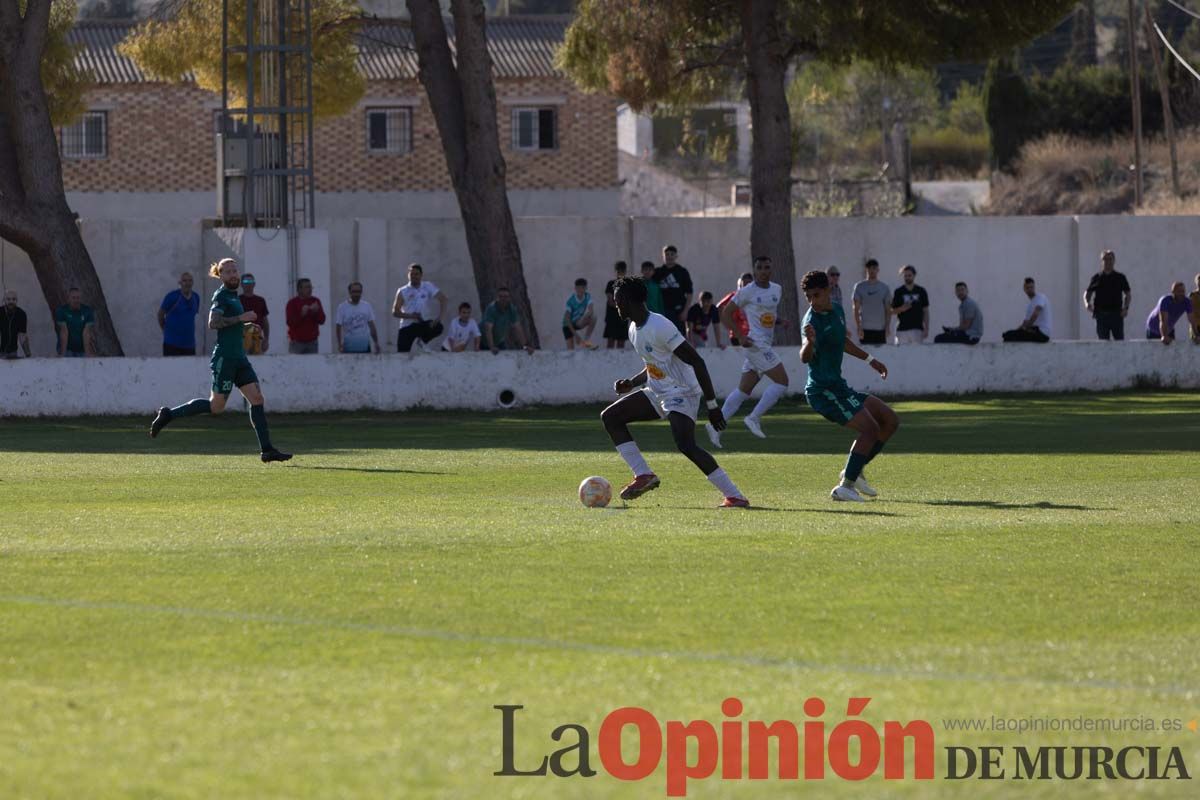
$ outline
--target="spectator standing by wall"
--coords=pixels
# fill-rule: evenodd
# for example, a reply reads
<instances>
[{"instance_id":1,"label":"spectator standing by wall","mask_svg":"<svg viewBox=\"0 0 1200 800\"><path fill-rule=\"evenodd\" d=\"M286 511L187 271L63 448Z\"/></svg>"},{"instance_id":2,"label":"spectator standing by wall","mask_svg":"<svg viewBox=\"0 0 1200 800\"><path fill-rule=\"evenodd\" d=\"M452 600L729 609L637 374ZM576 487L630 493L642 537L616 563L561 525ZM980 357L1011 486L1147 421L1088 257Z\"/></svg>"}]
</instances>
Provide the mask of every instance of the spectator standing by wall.
<instances>
[{"instance_id":1,"label":"spectator standing by wall","mask_svg":"<svg viewBox=\"0 0 1200 800\"><path fill-rule=\"evenodd\" d=\"M608 349L623 349L628 337L628 326L622 322L616 307L614 289L615 283L626 276L627 266L626 261L617 261L614 268L615 278L608 281L605 287L606 304L605 317L605 324L603 334Z\"/></svg>"},{"instance_id":2,"label":"spectator standing by wall","mask_svg":"<svg viewBox=\"0 0 1200 800\"><path fill-rule=\"evenodd\" d=\"M662 290L654 277L656 269L652 261L643 261L640 268L643 280L647 286L647 307L653 313L665 314Z\"/></svg>"},{"instance_id":3,"label":"spectator standing by wall","mask_svg":"<svg viewBox=\"0 0 1200 800\"><path fill-rule=\"evenodd\" d=\"M897 325L895 337L895 345L911 344L920 344L928 337L929 315L929 298L926 290L915 283L917 271L913 265L906 265L899 270L904 283L896 289L892 299L892 313L897 317Z\"/></svg>"},{"instance_id":4,"label":"spectator standing by wall","mask_svg":"<svg viewBox=\"0 0 1200 800\"><path fill-rule=\"evenodd\" d=\"M310 279L302 278L297 281L297 295L289 300L285 309L290 354L317 354L319 350L319 343L320 326L326 323L326 316L320 299L313 296L313 287Z\"/></svg>"},{"instance_id":5,"label":"spectator standing by wall","mask_svg":"<svg viewBox=\"0 0 1200 800\"><path fill-rule=\"evenodd\" d=\"M891 302L891 293L889 287L878 279L879 263L874 259L868 259L864 266L866 278L854 284L852 297L853 315L859 343L863 345L882 345L887 343Z\"/></svg>"},{"instance_id":6,"label":"spectator standing by wall","mask_svg":"<svg viewBox=\"0 0 1200 800\"><path fill-rule=\"evenodd\" d=\"M510 290L506 287L500 287L497 292L497 299L488 305L484 313L484 339L490 351L494 354L500 351L519 348L533 354L534 348L528 343L517 308L512 302Z\"/></svg>"},{"instance_id":7,"label":"spectator standing by wall","mask_svg":"<svg viewBox=\"0 0 1200 800\"><path fill-rule=\"evenodd\" d=\"M1192 317L1190 321L1191 339L1194 344L1200 344L1200 272L1194 278L1194 288L1189 297L1193 308Z\"/></svg>"},{"instance_id":8,"label":"spectator standing by wall","mask_svg":"<svg viewBox=\"0 0 1200 800\"><path fill-rule=\"evenodd\" d=\"M462 302L458 309L458 316L449 323L447 334L442 345L442 349L451 352L477 352L480 348L481 332L478 325L471 315L472 308L469 302Z\"/></svg>"},{"instance_id":9,"label":"spectator standing by wall","mask_svg":"<svg viewBox=\"0 0 1200 800\"><path fill-rule=\"evenodd\" d=\"M356 281L348 285L349 299L340 303L335 313L335 334L338 353L370 354L372 343L376 354L381 352L377 331L375 313L371 304L362 299L363 285Z\"/></svg>"},{"instance_id":10,"label":"spectator standing by wall","mask_svg":"<svg viewBox=\"0 0 1200 800\"><path fill-rule=\"evenodd\" d=\"M0 358L11 359L17 358L18 348L23 352L25 358L31 358L31 351L27 333L27 316L25 311L18 306L18 293L14 290L4 290L3 304L0 308Z\"/></svg>"},{"instance_id":11,"label":"spectator standing by wall","mask_svg":"<svg viewBox=\"0 0 1200 800\"><path fill-rule=\"evenodd\" d=\"M573 292L567 299L562 322L562 329L568 350L573 350L577 340L583 349L594 349L595 345L589 340L596 323L593 303L590 294L587 290L587 280L579 277L575 282Z\"/></svg>"},{"instance_id":12,"label":"spectator standing by wall","mask_svg":"<svg viewBox=\"0 0 1200 800\"><path fill-rule=\"evenodd\" d=\"M180 276L178 283L179 288L167 293L160 304L157 314L158 322L163 333L162 353L163 357L172 356L194 356L196 352L195 319L200 307L200 297L193 291L194 279L192 273L184 271Z\"/></svg>"},{"instance_id":13,"label":"spectator standing by wall","mask_svg":"<svg viewBox=\"0 0 1200 800\"><path fill-rule=\"evenodd\" d=\"M691 304L693 293L693 285L689 271L676 261L678 250L673 244L663 248L663 263L654 272L653 277L662 291L662 299L665 311L661 312L672 321L680 332L686 336L686 313Z\"/></svg>"},{"instance_id":14,"label":"spectator standing by wall","mask_svg":"<svg viewBox=\"0 0 1200 800\"><path fill-rule=\"evenodd\" d=\"M974 345L978 343L983 334L983 317L977 303L970 297L966 282L958 282L955 286L955 293L959 303L959 324L956 328L943 327L943 333L936 336L933 342L941 344L948 343Z\"/></svg>"},{"instance_id":15,"label":"spectator standing by wall","mask_svg":"<svg viewBox=\"0 0 1200 800\"><path fill-rule=\"evenodd\" d=\"M711 292L705 291L700 294L700 302L690 308L687 315L688 331L688 340L694 348L702 348L707 346L710 341L720 349L724 349L725 345L721 338L721 326L720 311L713 302L713 296ZM710 327L712 331L711 339L709 335Z\"/></svg>"},{"instance_id":16,"label":"spectator standing by wall","mask_svg":"<svg viewBox=\"0 0 1200 800\"><path fill-rule=\"evenodd\" d=\"M1160 339L1164 345L1168 345L1175 340L1175 327L1181 318L1187 317L1190 322L1194 320L1194 309L1191 301L1186 293L1186 288L1183 282L1177 282L1172 285L1170 293L1162 296L1148 317L1146 323L1146 339Z\"/></svg>"},{"instance_id":17,"label":"spectator standing by wall","mask_svg":"<svg viewBox=\"0 0 1200 800\"><path fill-rule=\"evenodd\" d=\"M94 339L95 317L93 309L82 303L81 292L78 288L73 287L68 290L68 302L57 309L55 319L58 332L58 345L57 352L60 357L91 357L95 355Z\"/></svg>"},{"instance_id":18,"label":"spectator standing by wall","mask_svg":"<svg viewBox=\"0 0 1200 800\"><path fill-rule=\"evenodd\" d=\"M423 267L413 262L408 269L409 283L397 290L393 308L393 316L401 320L397 337L397 352L410 352L415 341L420 338L426 345L444 331L442 322L448 302L445 294L433 283L423 280ZM434 299L439 303L436 315L430 314L429 307Z\"/></svg>"},{"instance_id":19,"label":"spectator standing by wall","mask_svg":"<svg viewBox=\"0 0 1200 800\"><path fill-rule=\"evenodd\" d=\"M843 306L843 298L842 291L840 287L840 269L834 265L825 270L830 283L830 292L831 298L836 305Z\"/></svg>"},{"instance_id":20,"label":"spectator standing by wall","mask_svg":"<svg viewBox=\"0 0 1200 800\"><path fill-rule=\"evenodd\" d=\"M1115 270L1115 253L1111 250L1104 250L1101 254L1101 270L1092 276L1084 295L1085 308L1092 314L1095 321L1097 337L1102 340L1124 340L1124 320L1127 315L1131 300L1131 290L1126 275Z\"/></svg>"},{"instance_id":21,"label":"spectator standing by wall","mask_svg":"<svg viewBox=\"0 0 1200 800\"><path fill-rule=\"evenodd\" d=\"M1050 303L1046 296L1036 291L1036 285L1033 278L1027 277L1022 285L1028 300L1025 317L1020 327L1006 332L1001 336L1005 342L1023 342L1046 343L1052 338L1052 320Z\"/></svg>"},{"instance_id":22,"label":"spectator standing by wall","mask_svg":"<svg viewBox=\"0 0 1200 800\"><path fill-rule=\"evenodd\" d=\"M254 311L257 316L254 325L245 326L248 334L245 338L245 349L247 354L266 354L269 350L269 337L270 327L268 318L269 310L265 298L256 294L256 277L251 273L247 273L242 276L241 283L242 293L239 298L244 311ZM254 335L256 326L261 332L261 337Z\"/></svg>"}]
</instances>

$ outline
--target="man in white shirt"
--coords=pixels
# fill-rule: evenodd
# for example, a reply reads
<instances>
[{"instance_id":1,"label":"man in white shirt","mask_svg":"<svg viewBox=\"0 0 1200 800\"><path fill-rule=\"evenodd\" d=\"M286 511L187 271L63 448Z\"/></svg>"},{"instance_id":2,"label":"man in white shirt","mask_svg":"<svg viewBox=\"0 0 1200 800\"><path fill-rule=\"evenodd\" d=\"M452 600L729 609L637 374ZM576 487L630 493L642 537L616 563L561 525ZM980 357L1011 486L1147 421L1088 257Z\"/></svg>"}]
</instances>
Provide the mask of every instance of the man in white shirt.
<instances>
[{"instance_id":1,"label":"man in white shirt","mask_svg":"<svg viewBox=\"0 0 1200 800\"><path fill-rule=\"evenodd\" d=\"M735 336L733 344L744 348L745 356L739 386L727 396L722 411L724 418L730 420L763 377L769 384L752 412L744 418L744 424L756 437L766 438L761 426L761 417L786 394L789 379L780 357L773 351L773 331L778 322L777 313L782 294L781 285L770 281L772 264L770 257L760 256L754 259L753 269L754 281L740 289L721 312L721 321L731 332L737 331L733 316L735 307L742 310L747 321L749 335L742 337ZM721 447L720 432L710 425L706 425L706 430L714 446Z\"/></svg>"},{"instance_id":2,"label":"man in white shirt","mask_svg":"<svg viewBox=\"0 0 1200 800\"><path fill-rule=\"evenodd\" d=\"M441 334L444 330L442 321L448 302L444 293L431 282L423 281L423 267L413 262L408 269L409 283L397 291L393 307L393 316L401 320L397 338L397 352L410 352L415 341L419 338L426 344ZM430 305L433 300L439 302L436 315L430 313Z\"/></svg>"},{"instance_id":3,"label":"man in white shirt","mask_svg":"<svg viewBox=\"0 0 1200 800\"><path fill-rule=\"evenodd\" d=\"M617 450L634 474L634 479L620 491L622 500L632 500L658 487L661 480L649 468L628 428L629 423L659 419L668 420L677 448L694 463L724 496L721 507L737 508L749 506L749 502L708 452L700 448L695 441L695 425L701 401L705 403L710 424L719 432L725 425L705 362L672 322L662 315L650 312L646 305L647 286L639 279L622 278L614 286L614 297L618 312L629 324L629 340L644 363L644 369L634 377L616 381L613 390L622 397L604 410L600 417ZM643 391L632 391L645 384Z\"/></svg>"},{"instance_id":4,"label":"man in white shirt","mask_svg":"<svg viewBox=\"0 0 1200 800\"><path fill-rule=\"evenodd\" d=\"M459 305L458 315L449 325L447 334L443 342L442 349L449 352L478 351L481 337L481 332L477 323L471 316L472 307L469 302L464 302Z\"/></svg>"},{"instance_id":5,"label":"man in white shirt","mask_svg":"<svg viewBox=\"0 0 1200 800\"><path fill-rule=\"evenodd\" d=\"M1044 343L1049 342L1052 336L1052 319L1050 303L1046 296L1036 291L1036 285L1033 277L1027 277L1024 281L1024 291L1029 300L1025 314L1025 318L1020 327L1003 333L1002 337L1004 342L1025 342Z\"/></svg>"},{"instance_id":6,"label":"man in white shirt","mask_svg":"<svg viewBox=\"0 0 1200 800\"><path fill-rule=\"evenodd\" d=\"M363 287L361 283L356 281L348 285L349 300L341 303L335 311L335 332L338 353L370 353L373 342L375 354L381 352L375 322L375 314L370 303L362 299Z\"/></svg>"}]
</instances>

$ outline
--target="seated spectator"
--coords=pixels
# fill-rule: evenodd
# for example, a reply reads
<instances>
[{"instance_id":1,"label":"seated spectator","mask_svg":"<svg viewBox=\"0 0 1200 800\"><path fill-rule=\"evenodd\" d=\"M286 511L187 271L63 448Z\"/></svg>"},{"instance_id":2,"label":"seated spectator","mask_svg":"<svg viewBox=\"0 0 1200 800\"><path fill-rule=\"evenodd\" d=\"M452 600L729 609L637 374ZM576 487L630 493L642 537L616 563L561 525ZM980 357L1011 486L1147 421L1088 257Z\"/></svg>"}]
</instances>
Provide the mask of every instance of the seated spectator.
<instances>
[{"instance_id":1,"label":"seated spectator","mask_svg":"<svg viewBox=\"0 0 1200 800\"><path fill-rule=\"evenodd\" d=\"M68 290L68 302L57 309L55 319L58 335L57 353L61 357L91 357L96 355L94 342L95 316L93 309L89 306L82 304L80 289L73 287Z\"/></svg>"},{"instance_id":2,"label":"seated spectator","mask_svg":"<svg viewBox=\"0 0 1200 800\"><path fill-rule=\"evenodd\" d=\"M720 336L720 311L713 302L713 294L709 291L703 291L700 296L700 302L690 308L687 315L688 333L688 341L696 348L706 347L709 340L709 326L713 332L713 341L719 349L724 349L725 345Z\"/></svg>"},{"instance_id":3,"label":"seated spectator","mask_svg":"<svg viewBox=\"0 0 1200 800\"><path fill-rule=\"evenodd\" d=\"M735 328L728 331L729 343L734 344L749 335L749 327L747 318L741 308L735 305L733 315ZM716 305L718 312L723 312L725 306L730 303L739 290L752 283L754 279L752 273L747 272L742 274L737 283L737 288L724 296Z\"/></svg>"},{"instance_id":4,"label":"seated spectator","mask_svg":"<svg viewBox=\"0 0 1200 800\"><path fill-rule=\"evenodd\" d=\"M953 328L944 326L942 333L934 337L934 343L953 343L973 345L978 344L983 332L983 321L982 314L976 302L969 297L968 288L964 282L958 282L955 287L955 294L960 302L959 309L959 325Z\"/></svg>"},{"instance_id":5,"label":"seated spectator","mask_svg":"<svg viewBox=\"0 0 1200 800\"><path fill-rule=\"evenodd\" d=\"M568 350L573 350L577 342L583 349L594 349L595 345L589 340L596 323L592 299L587 290L587 280L579 277L575 282L574 292L567 298L562 324L562 330Z\"/></svg>"},{"instance_id":6,"label":"seated spectator","mask_svg":"<svg viewBox=\"0 0 1200 800\"><path fill-rule=\"evenodd\" d=\"M380 353L380 348L375 321L375 313L371 304L362 299L363 285L356 281L348 285L349 300L341 302L335 313L335 334L338 353L371 353L373 343L375 355Z\"/></svg>"},{"instance_id":7,"label":"seated spectator","mask_svg":"<svg viewBox=\"0 0 1200 800\"><path fill-rule=\"evenodd\" d=\"M625 277L627 270L627 265L625 261L618 261L615 265L615 278L607 283L605 289L606 300L605 323L603 334L608 349L618 348L623 349L628 337L628 324L620 318L616 308L614 290L615 282Z\"/></svg>"},{"instance_id":8,"label":"seated spectator","mask_svg":"<svg viewBox=\"0 0 1200 800\"><path fill-rule=\"evenodd\" d=\"M270 327L268 318L269 310L265 298L256 294L256 277L251 273L244 273L241 278L242 294L238 297L245 311L253 311L257 314L255 324L245 326L244 333L245 350L248 355L265 354L269 351L269 335Z\"/></svg>"},{"instance_id":9,"label":"seated spectator","mask_svg":"<svg viewBox=\"0 0 1200 800\"><path fill-rule=\"evenodd\" d=\"M196 355L195 320L200 308L200 298L193 290L194 279L191 273L185 271L180 276L178 283L179 289L168 292L163 299L157 314L158 322L163 333L162 356L192 356Z\"/></svg>"},{"instance_id":10,"label":"seated spectator","mask_svg":"<svg viewBox=\"0 0 1200 800\"><path fill-rule=\"evenodd\" d=\"M449 302L446 296L433 282L423 280L423 266L413 263L408 266L409 283L397 290L393 307L393 316L401 320L397 336L397 352L410 352L418 337L425 346L444 331L442 320ZM435 299L438 303L436 315L430 311L430 305Z\"/></svg>"},{"instance_id":11,"label":"seated spectator","mask_svg":"<svg viewBox=\"0 0 1200 800\"><path fill-rule=\"evenodd\" d=\"M18 357L18 345L26 358L31 358L31 351L27 333L27 313L17 305L18 297L16 290L4 290L4 302L0 309L0 358L13 359Z\"/></svg>"},{"instance_id":12,"label":"seated spectator","mask_svg":"<svg viewBox=\"0 0 1200 800\"><path fill-rule=\"evenodd\" d=\"M477 323L471 316L471 304L463 301L458 308L458 316L450 322L447 334L443 342L442 349L451 352L478 351L480 347L481 332Z\"/></svg>"},{"instance_id":13,"label":"seated spectator","mask_svg":"<svg viewBox=\"0 0 1200 800\"><path fill-rule=\"evenodd\" d=\"M1175 327L1179 320L1186 316L1190 321L1194 319L1194 309L1191 301L1186 295L1186 289L1183 282L1177 282L1172 285L1171 293L1162 296L1146 320L1146 339L1160 339L1164 345L1168 345L1175 340Z\"/></svg>"},{"instance_id":14,"label":"seated spectator","mask_svg":"<svg viewBox=\"0 0 1200 800\"><path fill-rule=\"evenodd\" d=\"M285 311L289 343L289 354L318 354L318 349L319 327L325 323L326 317L321 301L313 295L313 287L310 279L302 278L297 281L297 295L288 301Z\"/></svg>"},{"instance_id":15,"label":"seated spectator","mask_svg":"<svg viewBox=\"0 0 1200 800\"><path fill-rule=\"evenodd\" d=\"M1022 342L1045 343L1051 340L1052 332L1052 321L1050 304L1045 295L1037 292L1034 279L1027 276L1023 285L1025 293L1029 299L1025 314L1025 318L1020 327L1003 333L1002 337L1005 342Z\"/></svg>"},{"instance_id":16,"label":"seated spectator","mask_svg":"<svg viewBox=\"0 0 1200 800\"><path fill-rule=\"evenodd\" d=\"M494 354L502 350L521 349L532 354L535 350L528 342L521 323L519 311L513 302L508 288L502 287L497 290L497 299L488 305L484 313L484 339L489 350Z\"/></svg>"},{"instance_id":17,"label":"seated spectator","mask_svg":"<svg viewBox=\"0 0 1200 800\"><path fill-rule=\"evenodd\" d=\"M656 267L652 261L643 261L640 268L642 277L647 287L647 308L653 313L664 314L664 302L661 288L654 278Z\"/></svg>"}]
</instances>

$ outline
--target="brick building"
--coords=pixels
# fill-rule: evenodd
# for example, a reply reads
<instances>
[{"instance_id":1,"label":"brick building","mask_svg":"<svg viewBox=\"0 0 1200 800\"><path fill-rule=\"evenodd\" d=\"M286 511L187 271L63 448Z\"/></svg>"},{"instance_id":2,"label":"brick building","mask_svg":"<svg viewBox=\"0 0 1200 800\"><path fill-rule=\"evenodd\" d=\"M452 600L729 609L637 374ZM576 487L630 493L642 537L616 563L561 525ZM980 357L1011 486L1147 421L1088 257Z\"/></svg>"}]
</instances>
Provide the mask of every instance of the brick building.
<instances>
[{"instance_id":1,"label":"brick building","mask_svg":"<svg viewBox=\"0 0 1200 800\"><path fill-rule=\"evenodd\" d=\"M133 23L81 21L71 35L80 48L79 63L93 76L94 86L86 95L88 111L78 123L59 130L65 183L71 205L84 216L205 217L214 214L216 191L216 133L220 124L220 97L190 83L170 84L152 81L116 48L133 29ZM580 93L554 65L554 51L561 42L569 19L540 17L492 17L488 30L495 79L501 140L514 214L527 216L560 215L606 216L616 213L618 198L616 102L610 97ZM318 217L395 216L456 216L457 210L435 123L417 73L410 32L404 25L385 20L369 23L360 40L359 67L367 81L366 92L353 111L340 117L318 120L314 127L314 166Z\"/></svg>"}]
</instances>

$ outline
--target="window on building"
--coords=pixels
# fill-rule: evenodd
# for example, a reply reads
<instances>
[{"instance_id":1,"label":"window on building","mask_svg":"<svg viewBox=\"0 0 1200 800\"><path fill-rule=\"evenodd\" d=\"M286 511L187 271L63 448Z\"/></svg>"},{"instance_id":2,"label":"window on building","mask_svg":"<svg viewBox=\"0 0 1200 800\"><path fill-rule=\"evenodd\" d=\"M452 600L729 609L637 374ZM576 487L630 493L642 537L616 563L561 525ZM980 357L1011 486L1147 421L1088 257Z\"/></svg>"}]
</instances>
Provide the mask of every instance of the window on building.
<instances>
[{"instance_id":1,"label":"window on building","mask_svg":"<svg viewBox=\"0 0 1200 800\"><path fill-rule=\"evenodd\" d=\"M75 124L61 128L61 147L63 158L105 158L107 154L107 111L86 112Z\"/></svg>"},{"instance_id":2,"label":"window on building","mask_svg":"<svg viewBox=\"0 0 1200 800\"><path fill-rule=\"evenodd\" d=\"M551 150L558 148L557 127L557 109L551 108L514 108L512 113L513 149L526 151Z\"/></svg>"},{"instance_id":3,"label":"window on building","mask_svg":"<svg viewBox=\"0 0 1200 800\"><path fill-rule=\"evenodd\" d=\"M407 107L396 107L394 108L368 108L366 114L368 151L374 153L402 154L412 152L412 109Z\"/></svg>"}]
</instances>

